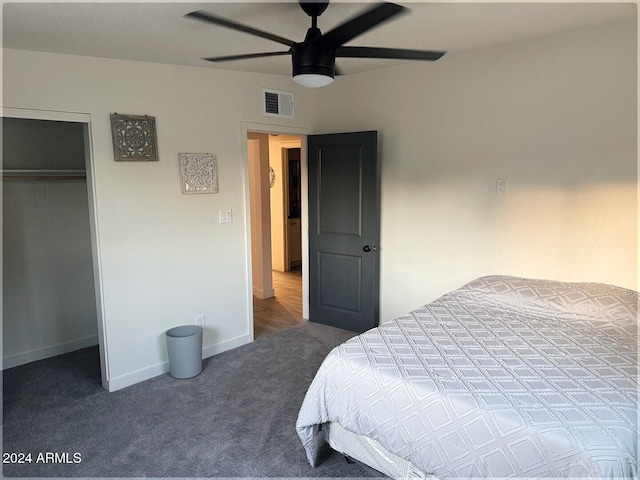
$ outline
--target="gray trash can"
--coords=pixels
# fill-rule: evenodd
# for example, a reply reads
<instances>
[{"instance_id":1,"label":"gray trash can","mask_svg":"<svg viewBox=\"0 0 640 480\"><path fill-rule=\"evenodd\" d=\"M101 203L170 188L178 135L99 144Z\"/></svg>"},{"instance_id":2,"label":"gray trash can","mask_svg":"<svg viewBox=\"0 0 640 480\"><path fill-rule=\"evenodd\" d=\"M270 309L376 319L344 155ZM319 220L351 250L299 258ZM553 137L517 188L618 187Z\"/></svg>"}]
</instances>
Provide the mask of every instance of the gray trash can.
<instances>
[{"instance_id":1,"label":"gray trash can","mask_svg":"<svg viewBox=\"0 0 640 480\"><path fill-rule=\"evenodd\" d=\"M185 325L169 329L166 333L166 338L170 367L170 373L172 377L180 379L190 378L199 374L202 369L202 337L203 331L202 327L193 325Z\"/></svg>"}]
</instances>

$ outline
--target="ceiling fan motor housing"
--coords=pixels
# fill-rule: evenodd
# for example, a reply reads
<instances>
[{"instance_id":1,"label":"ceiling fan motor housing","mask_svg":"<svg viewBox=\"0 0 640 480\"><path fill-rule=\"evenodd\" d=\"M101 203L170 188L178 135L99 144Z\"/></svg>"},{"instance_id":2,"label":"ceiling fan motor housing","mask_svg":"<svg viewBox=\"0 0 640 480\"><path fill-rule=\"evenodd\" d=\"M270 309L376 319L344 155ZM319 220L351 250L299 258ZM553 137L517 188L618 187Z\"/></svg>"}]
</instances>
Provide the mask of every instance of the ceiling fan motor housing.
<instances>
[{"instance_id":1,"label":"ceiling fan motor housing","mask_svg":"<svg viewBox=\"0 0 640 480\"><path fill-rule=\"evenodd\" d=\"M293 76L308 74L314 74L328 76L332 78L335 76L335 50L326 50L321 46L312 44L299 43L293 45L291 49L292 56Z\"/></svg>"}]
</instances>

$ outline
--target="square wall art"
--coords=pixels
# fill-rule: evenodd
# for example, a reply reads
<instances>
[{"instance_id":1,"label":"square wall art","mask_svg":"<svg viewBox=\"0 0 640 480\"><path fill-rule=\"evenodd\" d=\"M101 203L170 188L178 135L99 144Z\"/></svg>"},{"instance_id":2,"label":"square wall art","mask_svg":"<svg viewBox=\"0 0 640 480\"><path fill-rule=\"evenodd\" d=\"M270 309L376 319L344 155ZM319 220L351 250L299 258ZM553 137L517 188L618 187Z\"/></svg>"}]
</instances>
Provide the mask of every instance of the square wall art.
<instances>
[{"instance_id":1,"label":"square wall art","mask_svg":"<svg viewBox=\"0 0 640 480\"><path fill-rule=\"evenodd\" d=\"M181 153L179 157L182 193L189 194L218 193L217 160L215 155L207 153Z\"/></svg>"},{"instance_id":2,"label":"square wall art","mask_svg":"<svg viewBox=\"0 0 640 480\"><path fill-rule=\"evenodd\" d=\"M115 113L110 115L114 150L114 161L158 161L158 156L155 117L134 115L123 115Z\"/></svg>"}]
</instances>

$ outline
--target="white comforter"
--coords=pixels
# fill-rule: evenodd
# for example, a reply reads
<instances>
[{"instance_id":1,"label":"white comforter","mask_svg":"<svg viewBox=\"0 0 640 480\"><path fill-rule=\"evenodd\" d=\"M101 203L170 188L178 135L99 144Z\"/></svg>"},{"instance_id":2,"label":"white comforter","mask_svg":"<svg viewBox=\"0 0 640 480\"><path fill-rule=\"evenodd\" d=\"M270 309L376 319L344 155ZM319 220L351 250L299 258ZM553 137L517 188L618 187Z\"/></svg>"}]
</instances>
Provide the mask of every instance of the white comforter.
<instances>
[{"instance_id":1,"label":"white comforter","mask_svg":"<svg viewBox=\"0 0 640 480\"><path fill-rule=\"evenodd\" d=\"M296 426L310 463L315 466L322 437L318 428L326 422L337 422L350 431L377 440L383 447L438 478L636 478L638 474L638 292L598 283L565 283L491 275L476 280L434 302L353 338L333 350L323 362L305 397Z\"/></svg>"}]
</instances>

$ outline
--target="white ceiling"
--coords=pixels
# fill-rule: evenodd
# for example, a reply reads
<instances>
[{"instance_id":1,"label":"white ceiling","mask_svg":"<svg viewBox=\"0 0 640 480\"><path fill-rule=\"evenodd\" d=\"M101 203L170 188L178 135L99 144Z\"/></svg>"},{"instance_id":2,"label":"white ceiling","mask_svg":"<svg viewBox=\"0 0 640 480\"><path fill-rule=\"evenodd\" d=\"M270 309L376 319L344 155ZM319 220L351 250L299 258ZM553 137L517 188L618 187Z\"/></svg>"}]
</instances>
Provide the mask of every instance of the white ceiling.
<instances>
[{"instance_id":1,"label":"white ceiling","mask_svg":"<svg viewBox=\"0 0 640 480\"><path fill-rule=\"evenodd\" d=\"M290 56L217 63L200 59L212 56L287 50L282 44L183 17L188 12L202 10L301 42L311 22L295 1L277 3L265 0L256 3L237 2L213 3L151 3L147 2L115 3L4 3L3 8L3 45L8 48L204 67L287 75L291 74ZM632 3L453 3L402 2L410 11L353 40L349 45L439 50L457 52L510 43L600 24L636 19L636 5ZM366 8L365 4L334 0L318 21L319 29L326 32ZM391 65L399 61L363 59L338 59L338 65L345 74L354 73Z\"/></svg>"}]
</instances>

